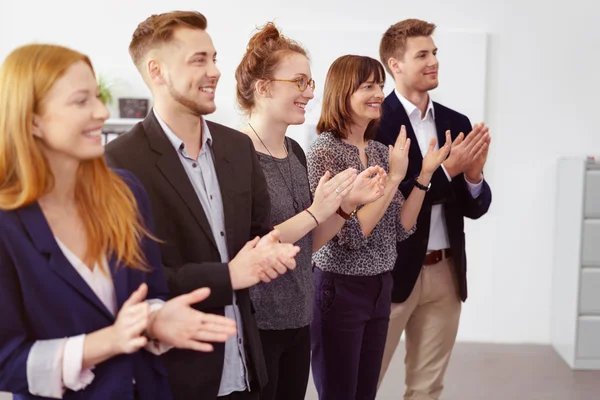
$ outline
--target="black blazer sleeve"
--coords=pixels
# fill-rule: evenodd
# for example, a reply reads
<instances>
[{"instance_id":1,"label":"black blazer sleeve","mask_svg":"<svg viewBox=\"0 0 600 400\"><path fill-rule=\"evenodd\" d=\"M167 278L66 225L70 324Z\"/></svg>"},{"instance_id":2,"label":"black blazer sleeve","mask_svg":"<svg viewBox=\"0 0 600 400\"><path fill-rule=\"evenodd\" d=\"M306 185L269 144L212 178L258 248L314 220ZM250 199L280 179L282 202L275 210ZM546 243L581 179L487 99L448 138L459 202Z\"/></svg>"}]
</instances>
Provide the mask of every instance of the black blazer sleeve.
<instances>
[{"instance_id":1,"label":"black blazer sleeve","mask_svg":"<svg viewBox=\"0 0 600 400\"><path fill-rule=\"evenodd\" d=\"M189 263L175 267L167 267L163 268L166 279L170 292L173 297L191 292L199 288L206 287L211 288L211 293L209 297L195 307L199 310L207 310L232 304L233 296L233 292L228 264L224 263L208 262L202 263Z\"/></svg>"}]
</instances>

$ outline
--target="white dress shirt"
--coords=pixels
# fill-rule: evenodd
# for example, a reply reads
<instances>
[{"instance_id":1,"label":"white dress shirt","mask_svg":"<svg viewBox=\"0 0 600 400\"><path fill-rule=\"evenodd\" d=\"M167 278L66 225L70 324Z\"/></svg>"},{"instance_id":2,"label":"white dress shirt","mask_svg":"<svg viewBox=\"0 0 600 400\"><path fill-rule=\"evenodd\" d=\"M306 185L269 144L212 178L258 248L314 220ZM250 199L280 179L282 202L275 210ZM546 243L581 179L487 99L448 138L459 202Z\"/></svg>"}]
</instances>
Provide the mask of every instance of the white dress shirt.
<instances>
[{"instance_id":1,"label":"white dress shirt","mask_svg":"<svg viewBox=\"0 0 600 400\"><path fill-rule=\"evenodd\" d=\"M67 388L74 391L82 390L94 380L93 366L87 369L82 369L83 352L85 333L74 337L35 341L30 351L27 361L27 376L29 389L31 394L54 398L61 398ZM107 309L115 316L118 312L116 295L111 275L108 270L106 258L104 258L104 271L97 263L92 270L55 236L57 244L68 261L84 280ZM169 350L172 347L155 341L149 341L145 348L152 353L159 355ZM157 310L163 306L164 302L159 299L149 299L150 312ZM48 370L52 371L49 375Z\"/></svg>"},{"instance_id":2,"label":"white dress shirt","mask_svg":"<svg viewBox=\"0 0 600 400\"><path fill-rule=\"evenodd\" d=\"M403 106L408 116L417 139L418 145L422 155L424 157L428 150L431 139L437 138L437 130L435 122L435 112L432 101L430 96L425 116L421 118L421 111L411 102L403 96L395 88L395 93ZM432 206L430 230L427 252L450 248L450 244L448 236L443 207L440 203ZM482 189L483 180L476 184L471 183L465 179L469 192L473 198L477 198L480 194ZM441 168L450 182L452 179L442 164ZM439 150L439 143L436 142L435 150Z\"/></svg>"}]
</instances>

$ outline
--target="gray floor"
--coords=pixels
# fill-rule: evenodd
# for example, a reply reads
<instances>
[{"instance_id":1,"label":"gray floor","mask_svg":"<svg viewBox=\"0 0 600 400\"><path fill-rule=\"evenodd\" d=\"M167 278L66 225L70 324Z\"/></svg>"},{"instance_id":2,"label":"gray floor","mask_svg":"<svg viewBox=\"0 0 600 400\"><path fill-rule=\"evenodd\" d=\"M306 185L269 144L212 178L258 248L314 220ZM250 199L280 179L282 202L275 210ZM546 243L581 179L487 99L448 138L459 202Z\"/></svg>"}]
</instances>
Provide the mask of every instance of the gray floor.
<instances>
[{"instance_id":1,"label":"gray floor","mask_svg":"<svg viewBox=\"0 0 600 400\"><path fill-rule=\"evenodd\" d=\"M446 387L441 400L600 400L600 371L571 371L550 346L470 344L461 343L456 346L446 379ZM377 398L379 400L401 400L403 389L403 351L398 351L395 357ZM306 400L318 400L311 381ZM0 400L9 400L11 396L0 394Z\"/></svg>"},{"instance_id":2,"label":"gray floor","mask_svg":"<svg viewBox=\"0 0 600 400\"><path fill-rule=\"evenodd\" d=\"M456 345L446 377L445 388L441 400L600 400L600 371L571 371L550 346L471 344L460 343ZM395 356L377 397L378 400L401 400L404 389L404 369L403 365L404 351L398 351ZM306 400L316 400L317 396L311 384Z\"/></svg>"}]
</instances>

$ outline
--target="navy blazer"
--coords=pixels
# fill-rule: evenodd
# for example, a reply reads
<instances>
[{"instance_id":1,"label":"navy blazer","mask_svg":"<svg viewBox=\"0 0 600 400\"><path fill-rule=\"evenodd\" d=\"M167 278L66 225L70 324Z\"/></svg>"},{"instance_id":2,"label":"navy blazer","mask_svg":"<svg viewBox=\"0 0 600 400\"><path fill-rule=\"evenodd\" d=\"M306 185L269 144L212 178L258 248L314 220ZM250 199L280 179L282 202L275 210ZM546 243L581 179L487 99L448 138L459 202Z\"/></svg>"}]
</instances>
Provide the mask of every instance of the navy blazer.
<instances>
[{"instance_id":1,"label":"navy blazer","mask_svg":"<svg viewBox=\"0 0 600 400\"><path fill-rule=\"evenodd\" d=\"M116 320L62 253L37 202L11 211L0 211L0 306L2 310L0 332L0 390L14 393L14 399L43 399L29 393L26 368L29 351L36 340L63 338L92 332L112 325ZM66 400L83 400L134 399L133 379L135 379L141 400L162 400L171 398L165 369L158 357L143 349L130 355L119 355L95 366L93 382L81 391L66 391L62 397ZM117 268L114 256L109 262L119 310L131 294L143 281L148 284L148 299L157 298L166 300L168 294L162 271L158 244L146 238L141 244L151 271L147 273L124 267ZM137 201L139 209L148 229L154 230L147 196L138 180L129 172L119 171L120 176L128 183Z\"/></svg>"},{"instance_id":2,"label":"navy blazer","mask_svg":"<svg viewBox=\"0 0 600 400\"><path fill-rule=\"evenodd\" d=\"M397 244L398 256L393 273L394 283L392 301L396 303L404 302L410 295L418 277L427 251L429 237L432 205L443 203L446 224L462 301L467 299L467 280L466 276L467 264L465 247L464 218L478 219L488 211L492 198L491 189L484 179L481 194L476 198L472 198L463 174L459 174L450 181L440 166L432 177L430 189L426 195L417 222L417 230L409 238ZM402 125L406 126L407 137L411 139L408 170L405 178L400 185L400 189L404 196L408 197L421 170L423 158L410 120L401 102L394 91L386 97L382 107L382 116L375 139L386 145L394 145ZM472 131L472 125L467 117L438 103L433 102L438 143L445 143L445 131L450 130L453 141L462 131L466 136Z\"/></svg>"}]
</instances>

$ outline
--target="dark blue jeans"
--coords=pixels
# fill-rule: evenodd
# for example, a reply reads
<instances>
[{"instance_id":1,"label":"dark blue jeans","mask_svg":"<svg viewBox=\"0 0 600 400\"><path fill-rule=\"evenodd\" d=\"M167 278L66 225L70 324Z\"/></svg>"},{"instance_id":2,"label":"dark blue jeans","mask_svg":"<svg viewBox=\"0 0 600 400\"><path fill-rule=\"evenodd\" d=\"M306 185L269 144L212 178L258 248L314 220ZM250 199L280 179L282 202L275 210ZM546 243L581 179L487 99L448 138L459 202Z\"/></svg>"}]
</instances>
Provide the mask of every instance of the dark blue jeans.
<instances>
[{"instance_id":1,"label":"dark blue jeans","mask_svg":"<svg viewBox=\"0 0 600 400\"><path fill-rule=\"evenodd\" d=\"M375 400L378 381L385 345L389 321L393 280L390 272L374 276L351 276L325 272L315 267L314 272L315 296L313 321L311 325L312 368L313 378L320 400Z\"/></svg>"}]
</instances>

